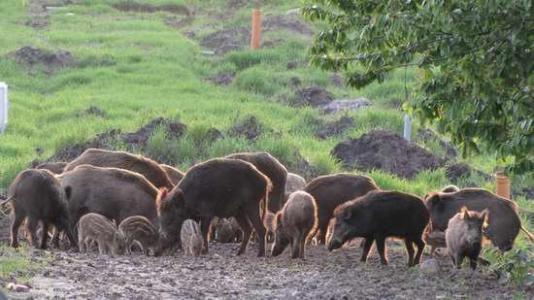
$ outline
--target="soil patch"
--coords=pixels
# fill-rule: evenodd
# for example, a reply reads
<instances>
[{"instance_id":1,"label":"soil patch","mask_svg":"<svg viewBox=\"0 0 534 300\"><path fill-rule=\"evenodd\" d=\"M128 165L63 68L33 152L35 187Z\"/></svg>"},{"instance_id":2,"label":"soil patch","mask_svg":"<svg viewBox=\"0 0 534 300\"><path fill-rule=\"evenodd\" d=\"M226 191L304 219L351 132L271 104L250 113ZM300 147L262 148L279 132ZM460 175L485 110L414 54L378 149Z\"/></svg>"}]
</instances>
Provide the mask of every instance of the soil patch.
<instances>
[{"instance_id":1,"label":"soil patch","mask_svg":"<svg viewBox=\"0 0 534 300\"><path fill-rule=\"evenodd\" d=\"M249 44L250 38L250 29L245 27L236 27L234 28L228 28L218 31L212 33L206 36L200 41L200 45L205 48L213 50L215 54L222 55L228 52L245 48Z\"/></svg>"},{"instance_id":2,"label":"soil patch","mask_svg":"<svg viewBox=\"0 0 534 300\"><path fill-rule=\"evenodd\" d=\"M371 106L371 102L367 99L362 97L356 99L340 100L334 100L326 104L320 106L320 108L324 113L328 113L332 114L337 113L343 111L353 111L358 110L365 107Z\"/></svg>"},{"instance_id":3,"label":"soil patch","mask_svg":"<svg viewBox=\"0 0 534 300\"><path fill-rule=\"evenodd\" d=\"M32 69L38 66L42 66L47 73L51 73L59 69L69 67L74 65L75 63L74 59L70 52L64 50L60 50L53 52L46 50L34 47L29 46L25 46L10 54L10 55L17 63L22 64Z\"/></svg>"},{"instance_id":4,"label":"soil patch","mask_svg":"<svg viewBox=\"0 0 534 300\"><path fill-rule=\"evenodd\" d=\"M187 126L181 122L177 122L165 119L161 117L153 120L146 125L142 127L136 132L123 134L121 138L125 143L130 144L141 146L146 146L146 144L149 139L154 133L158 128L163 127L165 131L167 139L176 139L180 137L186 132Z\"/></svg>"},{"instance_id":5,"label":"soil patch","mask_svg":"<svg viewBox=\"0 0 534 300\"><path fill-rule=\"evenodd\" d=\"M340 135L348 129L352 128L356 125L353 118L346 116L344 116L339 119L333 122L325 124L315 131L315 136L321 139L325 139L336 135Z\"/></svg>"},{"instance_id":6,"label":"soil patch","mask_svg":"<svg viewBox=\"0 0 534 300\"><path fill-rule=\"evenodd\" d=\"M192 17L193 13L188 7L184 5L172 4L168 4L156 5L145 3L130 1L124 1L112 5L112 7L118 10L128 12L133 12L152 13L162 11L169 12L175 14L181 14Z\"/></svg>"},{"instance_id":7,"label":"soil patch","mask_svg":"<svg viewBox=\"0 0 534 300\"><path fill-rule=\"evenodd\" d=\"M461 180L469 180L470 176L475 176L483 178L486 182L492 179L492 176L481 171L473 168L465 163L453 163L446 166L446 176L452 183L457 184ZM464 184L470 186L474 186L478 185L474 182L469 181Z\"/></svg>"},{"instance_id":8,"label":"soil patch","mask_svg":"<svg viewBox=\"0 0 534 300\"><path fill-rule=\"evenodd\" d=\"M392 132L384 130L374 130L355 139L349 139L338 144L331 152L332 156L340 160L345 167L367 170L378 169L406 178L411 178L423 170L432 170L438 168L443 165L444 161L418 145L410 143L400 136Z\"/></svg>"},{"instance_id":9,"label":"soil patch","mask_svg":"<svg viewBox=\"0 0 534 300\"><path fill-rule=\"evenodd\" d=\"M416 136L416 140L417 140L424 143L433 142L437 142L440 146L445 152L445 158L448 159L455 159L457 156L457 152L455 148L449 143L440 138L435 132L430 129L426 128L424 128L419 130Z\"/></svg>"},{"instance_id":10,"label":"soil patch","mask_svg":"<svg viewBox=\"0 0 534 300\"><path fill-rule=\"evenodd\" d=\"M240 136L244 137L249 140L254 140L261 135L265 127L259 122L255 116L251 116L246 118L235 123L233 127L229 129L228 134L230 136Z\"/></svg>"},{"instance_id":11,"label":"soil patch","mask_svg":"<svg viewBox=\"0 0 534 300\"><path fill-rule=\"evenodd\" d=\"M231 84L235 78L235 74L234 73L224 72L225 73L221 73L209 78L209 80L217 85L220 85L227 86Z\"/></svg>"},{"instance_id":12,"label":"soil patch","mask_svg":"<svg viewBox=\"0 0 534 300\"><path fill-rule=\"evenodd\" d=\"M198 299L202 298L257 299L354 299L358 298L373 299L448 299L452 298L497 299L510 298L520 290L498 283L497 279L488 269L481 267L472 274L467 269L455 270L448 257L437 258L437 269L435 274L428 274L416 268L407 268L405 250L394 243L388 241L390 266L380 266L377 252L373 250L367 263L359 262L361 250L352 245L331 253L321 246L307 247L306 260L291 260L287 251L277 258L256 258L254 245L250 245L246 253L240 257L234 256L239 244L210 243L210 253L197 258L184 256L180 251L173 256L149 257L138 255L111 257L65 252L52 252L51 262L30 281L31 288L28 294L18 292L16 296L30 296L37 299L55 297L60 298L109 299ZM31 258L37 262L46 260L41 255ZM423 261L430 259L424 255Z\"/></svg>"},{"instance_id":13,"label":"soil patch","mask_svg":"<svg viewBox=\"0 0 534 300\"><path fill-rule=\"evenodd\" d=\"M313 35L313 31L309 25L304 22L296 16L292 15L279 15L277 16L267 16L262 22L263 30L268 31L283 29L298 33L304 35L309 36Z\"/></svg>"},{"instance_id":14,"label":"soil patch","mask_svg":"<svg viewBox=\"0 0 534 300\"><path fill-rule=\"evenodd\" d=\"M106 118L107 117L107 113L103 110L97 106L89 106L88 108L76 114L78 117L89 116L93 116L97 117Z\"/></svg>"},{"instance_id":15,"label":"soil patch","mask_svg":"<svg viewBox=\"0 0 534 300\"><path fill-rule=\"evenodd\" d=\"M333 101L333 95L325 89L320 87L313 86L297 90L295 97L291 103L295 106L308 106L317 107L321 106L326 105Z\"/></svg>"}]
</instances>

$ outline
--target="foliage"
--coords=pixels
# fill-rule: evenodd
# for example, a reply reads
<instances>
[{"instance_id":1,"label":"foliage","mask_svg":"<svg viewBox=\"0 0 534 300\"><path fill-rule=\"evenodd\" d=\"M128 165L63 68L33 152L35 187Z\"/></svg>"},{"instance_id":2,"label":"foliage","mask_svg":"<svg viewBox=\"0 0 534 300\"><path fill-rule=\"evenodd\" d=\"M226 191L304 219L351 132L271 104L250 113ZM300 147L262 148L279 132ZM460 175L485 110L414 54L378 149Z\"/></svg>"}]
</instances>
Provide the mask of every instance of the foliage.
<instances>
[{"instance_id":1,"label":"foliage","mask_svg":"<svg viewBox=\"0 0 534 300\"><path fill-rule=\"evenodd\" d=\"M414 111L424 120L435 122L440 130L451 135L453 142L462 146L464 154L478 152L481 148L496 150L501 159L514 158L507 161L516 173L532 172L534 165L534 92L532 88L534 59L532 48L534 41L534 20L532 14L532 1L522 0L469 1L463 0L439 1L406 1L394 0L382 1L360 0L307 0L303 12L308 18L325 22L327 27L317 35L310 51L313 63L327 69L345 69L348 83L359 88L376 81L383 82L389 71L413 65L418 66L423 74L419 92L411 102Z\"/></svg>"}]
</instances>

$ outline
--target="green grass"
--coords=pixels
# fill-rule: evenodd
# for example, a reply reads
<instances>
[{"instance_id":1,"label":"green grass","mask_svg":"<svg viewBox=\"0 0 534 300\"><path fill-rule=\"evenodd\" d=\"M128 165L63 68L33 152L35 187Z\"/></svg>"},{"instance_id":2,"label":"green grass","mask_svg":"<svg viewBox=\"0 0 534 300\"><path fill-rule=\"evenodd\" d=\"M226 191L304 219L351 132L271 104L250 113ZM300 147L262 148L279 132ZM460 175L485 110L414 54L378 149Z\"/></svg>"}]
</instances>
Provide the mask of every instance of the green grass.
<instances>
[{"instance_id":1,"label":"green grass","mask_svg":"<svg viewBox=\"0 0 534 300\"><path fill-rule=\"evenodd\" d=\"M20 247L16 249L10 247L6 245L0 244L0 279L10 282L14 280L17 282L22 283L28 282L32 274L40 268L42 268L47 259L47 254L45 253L43 259L36 260L35 258L32 258L31 250L24 244Z\"/></svg>"}]
</instances>

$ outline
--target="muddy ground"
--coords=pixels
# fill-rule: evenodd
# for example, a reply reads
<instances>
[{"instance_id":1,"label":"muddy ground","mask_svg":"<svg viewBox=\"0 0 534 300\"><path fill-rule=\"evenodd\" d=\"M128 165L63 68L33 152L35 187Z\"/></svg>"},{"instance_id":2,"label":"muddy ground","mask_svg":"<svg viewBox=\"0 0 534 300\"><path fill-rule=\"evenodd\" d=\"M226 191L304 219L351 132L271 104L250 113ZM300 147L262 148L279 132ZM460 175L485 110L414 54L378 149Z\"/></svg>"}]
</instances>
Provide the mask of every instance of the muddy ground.
<instances>
[{"instance_id":1,"label":"muddy ground","mask_svg":"<svg viewBox=\"0 0 534 300\"><path fill-rule=\"evenodd\" d=\"M512 298L515 291L509 286L498 283L497 279L484 268L472 274L466 269L459 271L452 269L449 259L444 257L439 259L440 269L437 274L429 275L420 271L418 267L407 268L404 250L395 245L389 250L390 266L381 266L374 249L367 264L359 262L360 250L356 245L330 254L322 246L309 246L306 260L290 260L286 251L278 258L256 258L256 246L251 244L245 256L235 257L238 244L217 244L213 243L209 254L197 258L185 257L180 252L171 257L148 257L136 255L111 258L104 256L55 251L51 253L52 261L31 280L30 292L9 295L19 298L31 297L35 298L136 299L361 299L447 299L454 298L483 299L501 299ZM37 260L45 258L37 252Z\"/></svg>"}]
</instances>

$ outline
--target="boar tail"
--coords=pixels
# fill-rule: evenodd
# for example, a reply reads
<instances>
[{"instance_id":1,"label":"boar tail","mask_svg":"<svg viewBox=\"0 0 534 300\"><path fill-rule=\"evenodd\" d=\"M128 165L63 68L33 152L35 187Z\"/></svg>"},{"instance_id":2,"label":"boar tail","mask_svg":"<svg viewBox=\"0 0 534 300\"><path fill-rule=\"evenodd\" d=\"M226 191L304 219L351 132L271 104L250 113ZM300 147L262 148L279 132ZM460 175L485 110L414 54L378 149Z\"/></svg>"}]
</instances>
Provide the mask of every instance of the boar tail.
<instances>
[{"instance_id":1,"label":"boar tail","mask_svg":"<svg viewBox=\"0 0 534 300\"><path fill-rule=\"evenodd\" d=\"M524 232L527 236L530 242L534 242L534 235L527 230L523 225L521 225L520 230Z\"/></svg>"}]
</instances>

